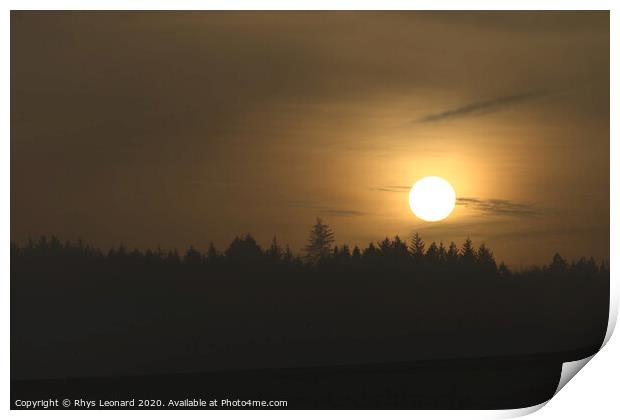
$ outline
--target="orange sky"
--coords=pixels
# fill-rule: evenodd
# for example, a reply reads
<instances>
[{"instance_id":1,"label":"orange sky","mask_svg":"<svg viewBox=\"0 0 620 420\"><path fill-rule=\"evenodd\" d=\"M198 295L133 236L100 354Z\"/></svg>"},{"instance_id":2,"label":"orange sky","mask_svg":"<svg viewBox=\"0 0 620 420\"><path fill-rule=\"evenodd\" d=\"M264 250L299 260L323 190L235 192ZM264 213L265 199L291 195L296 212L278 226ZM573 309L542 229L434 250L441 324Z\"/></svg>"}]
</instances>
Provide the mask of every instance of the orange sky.
<instances>
[{"instance_id":1,"label":"orange sky","mask_svg":"<svg viewBox=\"0 0 620 420\"><path fill-rule=\"evenodd\" d=\"M204 250L211 239L222 249L236 234L251 232L265 245L274 234L300 251L316 215L335 228L337 241L363 245L397 233L406 238L418 230L426 240L461 241L468 235L476 242L486 241L498 258L518 267L547 262L556 250L570 258L582 255L609 258L609 13L569 13L427 13L284 13L12 12L11 17L11 238L17 241L52 233L66 239L82 238L103 247L124 243L130 246L184 249L191 244ZM438 223L422 222L409 211L407 191L419 177L438 175L452 183L460 200L450 218Z\"/></svg>"}]
</instances>

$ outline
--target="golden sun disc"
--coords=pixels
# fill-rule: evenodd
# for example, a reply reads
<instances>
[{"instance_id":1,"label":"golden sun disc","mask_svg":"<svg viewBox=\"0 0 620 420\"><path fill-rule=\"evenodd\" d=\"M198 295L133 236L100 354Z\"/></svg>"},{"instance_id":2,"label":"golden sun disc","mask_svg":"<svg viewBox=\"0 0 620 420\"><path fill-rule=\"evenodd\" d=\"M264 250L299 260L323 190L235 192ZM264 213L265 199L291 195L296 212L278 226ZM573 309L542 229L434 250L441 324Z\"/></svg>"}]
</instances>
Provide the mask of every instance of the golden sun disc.
<instances>
[{"instance_id":1,"label":"golden sun disc","mask_svg":"<svg viewBox=\"0 0 620 420\"><path fill-rule=\"evenodd\" d=\"M409 204L412 211L417 217L425 221L434 222L442 220L449 216L455 207L456 197L455 191L449 182L442 178L435 176L429 176L420 179L414 184L409 193Z\"/></svg>"}]
</instances>

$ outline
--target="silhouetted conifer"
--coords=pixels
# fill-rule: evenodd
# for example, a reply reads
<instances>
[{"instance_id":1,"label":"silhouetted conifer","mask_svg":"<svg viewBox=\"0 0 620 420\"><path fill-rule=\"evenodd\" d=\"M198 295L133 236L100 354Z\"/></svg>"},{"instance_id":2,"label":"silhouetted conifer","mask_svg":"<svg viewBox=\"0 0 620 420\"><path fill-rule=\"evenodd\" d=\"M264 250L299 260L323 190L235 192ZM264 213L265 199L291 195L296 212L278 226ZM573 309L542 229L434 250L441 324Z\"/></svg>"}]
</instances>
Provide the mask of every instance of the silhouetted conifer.
<instances>
[{"instance_id":1,"label":"silhouetted conifer","mask_svg":"<svg viewBox=\"0 0 620 420\"><path fill-rule=\"evenodd\" d=\"M426 252L426 257L429 263L435 264L439 262L439 249L434 241L429 246Z\"/></svg>"},{"instance_id":2,"label":"silhouetted conifer","mask_svg":"<svg viewBox=\"0 0 620 420\"><path fill-rule=\"evenodd\" d=\"M396 259L403 262L408 259L409 255L408 248L406 242L401 240L397 234L392 243L393 254Z\"/></svg>"},{"instance_id":3,"label":"silhouetted conifer","mask_svg":"<svg viewBox=\"0 0 620 420\"><path fill-rule=\"evenodd\" d=\"M316 263L330 255L331 251L331 246L334 242L334 232L328 225L323 223L321 219L317 217L316 223L310 232L308 243L305 248L308 261L312 263Z\"/></svg>"},{"instance_id":4,"label":"silhouetted conifer","mask_svg":"<svg viewBox=\"0 0 620 420\"><path fill-rule=\"evenodd\" d=\"M511 275L511 272L504 262L501 262L499 265L498 270L498 274L502 277L507 277Z\"/></svg>"},{"instance_id":5,"label":"silhouetted conifer","mask_svg":"<svg viewBox=\"0 0 620 420\"><path fill-rule=\"evenodd\" d=\"M391 250L392 244L389 238L385 236L385 239L378 243L378 248L380 252L383 256L389 256Z\"/></svg>"},{"instance_id":6,"label":"silhouetted conifer","mask_svg":"<svg viewBox=\"0 0 620 420\"><path fill-rule=\"evenodd\" d=\"M440 263L445 263L447 258L447 251L443 243L444 242L440 242L437 253L438 255L438 259Z\"/></svg>"},{"instance_id":7,"label":"silhouetted conifer","mask_svg":"<svg viewBox=\"0 0 620 420\"><path fill-rule=\"evenodd\" d=\"M568 263L567 262L559 253L555 253L553 257L552 262L549 267L550 271L561 272L565 271L568 267Z\"/></svg>"},{"instance_id":8,"label":"silhouetted conifer","mask_svg":"<svg viewBox=\"0 0 620 420\"><path fill-rule=\"evenodd\" d=\"M282 258L282 260L286 263L292 263L294 259L294 256L291 249L289 245L287 244L284 251Z\"/></svg>"},{"instance_id":9,"label":"silhouetted conifer","mask_svg":"<svg viewBox=\"0 0 620 420\"><path fill-rule=\"evenodd\" d=\"M599 264L592 258L581 258L569 263L557 253L553 256L552 262L542 269L534 266L514 274L504 263L497 264L490 248L484 242L475 251L471 239L467 238L459 252L453 241L446 251L443 244L431 243L423 254L424 244L421 237L416 234L410 247L396 235L393 239L386 238L378 243L370 243L365 249L355 246L352 252L346 243L330 248L334 233L319 220L318 237L325 237L323 251L330 250L322 259L325 270L358 268L407 273L416 279L451 273L458 276L460 272L453 264L458 261L473 276L483 275L487 278L523 277L534 278L550 273L554 275L564 273L574 277L593 278L599 274L608 275L608 263L604 260ZM224 270L228 267L244 267L250 270L258 267L262 270L278 267L302 270L306 268L300 257L295 256L288 245L283 250L274 237L269 248L264 252L251 235L235 238L222 256L211 242L206 255L191 246L181 259L176 250L164 253L158 245L156 253L148 249L144 252L135 249L129 254L124 245L112 248L104 255L96 248L82 242L72 243L68 241L63 244L58 238L42 236L35 243L30 239L23 247L11 242L11 255L12 261L21 257L71 257L74 262L83 259L106 259L120 267L137 267L158 269L158 264L176 265L181 264L197 268ZM449 271L434 271L439 267L446 267ZM416 264L416 254L419 262L422 257L425 264ZM221 265L215 262L227 263Z\"/></svg>"},{"instance_id":10,"label":"silhouetted conifer","mask_svg":"<svg viewBox=\"0 0 620 420\"><path fill-rule=\"evenodd\" d=\"M473 243L469 237L463 242L459 256L460 261L465 264L470 265L475 262L475 251L473 247Z\"/></svg>"},{"instance_id":11,"label":"silhouetted conifer","mask_svg":"<svg viewBox=\"0 0 620 420\"><path fill-rule=\"evenodd\" d=\"M190 246L190 247L187 251L184 257L184 261L186 264L196 266L201 264L203 259L202 254L192 247L194 246Z\"/></svg>"},{"instance_id":12,"label":"silhouetted conifer","mask_svg":"<svg viewBox=\"0 0 620 420\"><path fill-rule=\"evenodd\" d=\"M479 267L486 272L495 272L497 269L497 265L492 252L483 242L479 247L475 255L475 260Z\"/></svg>"},{"instance_id":13,"label":"silhouetted conifer","mask_svg":"<svg viewBox=\"0 0 620 420\"><path fill-rule=\"evenodd\" d=\"M380 252L376 246L372 243L369 243L368 247L364 250L362 254L362 258L367 264L368 265L373 265L379 260Z\"/></svg>"},{"instance_id":14,"label":"silhouetted conifer","mask_svg":"<svg viewBox=\"0 0 620 420\"><path fill-rule=\"evenodd\" d=\"M219 253L212 242L210 242L209 245L206 256L208 262L210 263L214 263L219 259L220 255Z\"/></svg>"},{"instance_id":15,"label":"silhouetted conifer","mask_svg":"<svg viewBox=\"0 0 620 420\"><path fill-rule=\"evenodd\" d=\"M270 247L267 252L267 255L271 262L278 262L281 260L282 256L282 250L278 243L277 242L276 236L274 236L271 243Z\"/></svg>"},{"instance_id":16,"label":"silhouetted conifer","mask_svg":"<svg viewBox=\"0 0 620 420\"><path fill-rule=\"evenodd\" d=\"M457 262L459 257L459 254L458 249L455 243L451 241L447 254L447 262L452 264Z\"/></svg>"},{"instance_id":17,"label":"silhouetted conifer","mask_svg":"<svg viewBox=\"0 0 620 420\"><path fill-rule=\"evenodd\" d=\"M420 261L423 259L425 252L425 245L420 235L416 232L413 236L410 247L410 251L415 261Z\"/></svg>"},{"instance_id":18,"label":"silhouetted conifer","mask_svg":"<svg viewBox=\"0 0 620 420\"><path fill-rule=\"evenodd\" d=\"M264 255L262 250L255 240L251 235L247 234L243 238L235 237L229 246L225 254L226 261L230 263L244 264L260 261Z\"/></svg>"},{"instance_id":19,"label":"silhouetted conifer","mask_svg":"<svg viewBox=\"0 0 620 420\"><path fill-rule=\"evenodd\" d=\"M347 260L351 257L351 253L349 248L348 245L344 244L340 252L340 256L346 260Z\"/></svg>"}]
</instances>

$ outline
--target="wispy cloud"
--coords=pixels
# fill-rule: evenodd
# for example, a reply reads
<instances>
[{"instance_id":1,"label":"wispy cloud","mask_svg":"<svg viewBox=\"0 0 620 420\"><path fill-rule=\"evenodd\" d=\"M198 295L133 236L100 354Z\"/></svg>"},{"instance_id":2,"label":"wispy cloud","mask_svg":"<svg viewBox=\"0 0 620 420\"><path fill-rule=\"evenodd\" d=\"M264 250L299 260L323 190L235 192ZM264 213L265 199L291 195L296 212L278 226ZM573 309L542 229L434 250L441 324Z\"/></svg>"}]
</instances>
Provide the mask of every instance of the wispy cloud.
<instances>
[{"instance_id":1,"label":"wispy cloud","mask_svg":"<svg viewBox=\"0 0 620 420\"><path fill-rule=\"evenodd\" d=\"M462 197L456 199L456 204L460 206L480 212L492 215L528 216L536 216L539 212L532 204L526 203L521 203L508 200L496 199L484 199L468 197Z\"/></svg>"},{"instance_id":2,"label":"wispy cloud","mask_svg":"<svg viewBox=\"0 0 620 420\"><path fill-rule=\"evenodd\" d=\"M470 103L457 108L450 109L437 113L424 116L414 121L416 123L423 123L438 122L446 120L475 115L479 115L499 110L503 108L539 98L550 94L551 92L547 90L538 90L523 93L497 97L492 99Z\"/></svg>"},{"instance_id":3,"label":"wispy cloud","mask_svg":"<svg viewBox=\"0 0 620 420\"><path fill-rule=\"evenodd\" d=\"M340 217L357 217L369 215L371 213L363 212L358 210L336 207L325 206L317 205L302 200L298 201L291 202L292 206L313 209L316 213L329 216Z\"/></svg>"},{"instance_id":4,"label":"wispy cloud","mask_svg":"<svg viewBox=\"0 0 620 420\"><path fill-rule=\"evenodd\" d=\"M359 211L353 210L331 209L321 209L320 213L329 215L333 216L346 217L362 216L366 215L366 213Z\"/></svg>"},{"instance_id":5,"label":"wispy cloud","mask_svg":"<svg viewBox=\"0 0 620 420\"><path fill-rule=\"evenodd\" d=\"M376 191L391 192L408 192L411 188L411 186L410 186L389 185L385 186L370 187L370 190Z\"/></svg>"}]
</instances>

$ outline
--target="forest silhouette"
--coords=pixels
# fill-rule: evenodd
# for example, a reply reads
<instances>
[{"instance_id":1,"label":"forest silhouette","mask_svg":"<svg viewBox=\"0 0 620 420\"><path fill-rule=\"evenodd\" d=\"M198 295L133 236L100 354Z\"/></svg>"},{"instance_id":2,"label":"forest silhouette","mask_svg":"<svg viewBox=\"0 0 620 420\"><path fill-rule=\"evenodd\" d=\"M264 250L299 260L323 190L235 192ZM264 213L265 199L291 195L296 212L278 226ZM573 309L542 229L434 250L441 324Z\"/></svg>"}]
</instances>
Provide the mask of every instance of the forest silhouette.
<instances>
[{"instance_id":1,"label":"forest silhouette","mask_svg":"<svg viewBox=\"0 0 620 420\"><path fill-rule=\"evenodd\" d=\"M569 262L556 253L547 265L516 271L496 261L490 248L484 244L476 245L467 237L462 244L425 243L418 233L408 240L387 238L362 248L336 244L334 231L319 219L312 229L303 254L298 256L275 239L263 249L251 235L238 236L221 252L212 243L204 253L192 247L182 254L162 249L141 251L118 246L106 252L83 242L63 242L54 236L11 246L11 374L13 380L108 376L147 375L181 372L208 372L264 368L307 368L356 364L472 359L554 354L567 361L595 353L602 344L607 325L609 298L609 267L590 258Z\"/></svg>"},{"instance_id":2,"label":"forest silhouette","mask_svg":"<svg viewBox=\"0 0 620 420\"><path fill-rule=\"evenodd\" d=\"M543 273L548 276L560 275L574 277L609 275L609 267L604 260L597 263L593 257L583 257L570 263L557 252L548 264L541 267L535 266L513 273L503 262L498 265L491 249L484 242L476 248L470 238L466 238L460 247L453 241L447 246L433 242L427 246L418 232L414 233L410 241L403 240L397 235L392 238L387 237L376 243L370 242L367 247L335 245L334 231L318 217L310 233L304 255L294 255L290 247L280 245L275 235L269 247L264 250L250 234L235 237L226 249L221 253L211 242L206 253L201 252L192 246L181 256L177 250L165 251L161 249L141 251L136 248L130 251L123 244L104 253L99 249L80 240L75 243L68 241L63 243L55 236L42 236L36 241L30 240L22 246L11 242L11 261L16 264L27 262L31 258L53 258L80 262L106 261L113 265L140 265L145 268L158 265L183 266L191 271L236 270L281 270L285 269L314 271L321 270L353 270L357 269L406 270L413 274L434 275L439 274L448 276L463 274L463 269L470 275L474 274L473 281L490 276L523 278ZM38 264L47 260L37 260Z\"/></svg>"}]
</instances>

